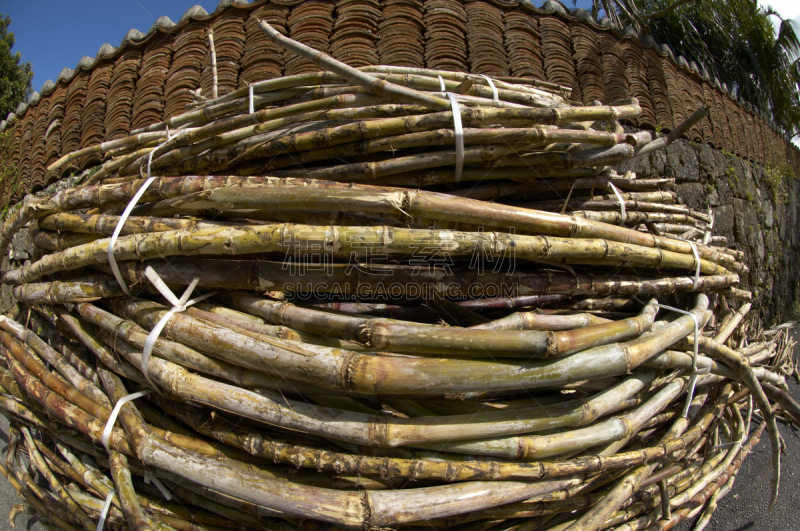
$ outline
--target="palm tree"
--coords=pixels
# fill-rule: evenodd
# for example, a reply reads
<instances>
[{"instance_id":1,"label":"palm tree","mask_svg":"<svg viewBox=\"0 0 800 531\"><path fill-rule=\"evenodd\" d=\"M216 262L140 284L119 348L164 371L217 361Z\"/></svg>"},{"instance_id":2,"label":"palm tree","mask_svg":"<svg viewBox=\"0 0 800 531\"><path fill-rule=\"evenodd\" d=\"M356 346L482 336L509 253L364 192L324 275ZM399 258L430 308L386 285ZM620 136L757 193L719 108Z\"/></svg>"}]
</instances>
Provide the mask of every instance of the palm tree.
<instances>
[{"instance_id":1,"label":"palm tree","mask_svg":"<svg viewBox=\"0 0 800 531\"><path fill-rule=\"evenodd\" d=\"M670 45L674 52L700 64L730 87L736 95L770 113L774 121L793 138L800 133L800 52L800 30L793 21L782 19L773 9L760 7L755 0L592 0L596 17L601 10L619 25L632 25L644 34L651 33L657 41ZM778 17L780 24L776 33L770 17Z\"/></svg>"}]
</instances>

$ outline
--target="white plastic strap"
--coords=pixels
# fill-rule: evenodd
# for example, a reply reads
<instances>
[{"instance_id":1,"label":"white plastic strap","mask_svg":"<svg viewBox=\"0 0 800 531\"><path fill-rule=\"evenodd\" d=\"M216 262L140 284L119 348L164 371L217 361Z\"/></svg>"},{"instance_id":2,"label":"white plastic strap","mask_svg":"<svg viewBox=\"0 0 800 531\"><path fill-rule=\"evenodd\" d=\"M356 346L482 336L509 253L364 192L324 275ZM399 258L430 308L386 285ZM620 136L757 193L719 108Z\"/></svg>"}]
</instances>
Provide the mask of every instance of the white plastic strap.
<instances>
[{"instance_id":1,"label":"white plastic strap","mask_svg":"<svg viewBox=\"0 0 800 531\"><path fill-rule=\"evenodd\" d=\"M249 114L255 113L254 112L254 88L252 84L250 84L249 87Z\"/></svg>"},{"instance_id":2,"label":"white plastic strap","mask_svg":"<svg viewBox=\"0 0 800 531\"><path fill-rule=\"evenodd\" d=\"M113 498L116 493L115 489L112 489L107 496L105 500L104 505L100 514L96 529L96 531L103 531L104 524L111 506Z\"/></svg>"},{"instance_id":3,"label":"white plastic strap","mask_svg":"<svg viewBox=\"0 0 800 531\"><path fill-rule=\"evenodd\" d=\"M170 501L172 499L172 495L166 487L152 474L148 471L145 471L144 480L146 484L150 484L152 482L159 490L166 501Z\"/></svg>"},{"instance_id":4,"label":"white plastic strap","mask_svg":"<svg viewBox=\"0 0 800 531\"><path fill-rule=\"evenodd\" d=\"M453 117L455 137L456 147L456 165L455 169L454 182L460 182L462 176L464 157L464 143L462 123L461 118L460 107L454 94L448 92L447 95L451 103Z\"/></svg>"},{"instance_id":5,"label":"white plastic strap","mask_svg":"<svg viewBox=\"0 0 800 531\"><path fill-rule=\"evenodd\" d=\"M620 225L624 225L627 219L627 215L626 211L625 202L619 190L613 183L609 182L609 186L611 187L617 198L619 203L620 207L621 218Z\"/></svg>"},{"instance_id":6,"label":"white plastic strap","mask_svg":"<svg viewBox=\"0 0 800 531\"><path fill-rule=\"evenodd\" d=\"M481 77L483 77L491 88L494 101L499 103L500 102L499 95L498 91L492 79L486 75L484 74L480 74Z\"/></svg>"},{"instance_id":7,"label":"white plastic strap","mask_svg":"<svg viewBox=\"0 0 800 531\"><path fill-rule=\"evenodd\" d=\"M132 198L120 218L109 242L107 250L107 255L109 264L115 277L123 291L128 297L132 295L120 273L114 254L114 248L118 237L128 217L146 191L155 179L155 176L151 176L151 166L153 154L164 144L162 144L151 150L148 155L147 166L147 179L144 183ZM165 143L169 141L176 136L180 135L184 130L179 130L175 135L171 135L167 126L167 133L168 137Z\"/></svg>"},{"instance_id":8,"label":"white plastic strap","mask_svg":"<svg viewBox=\"0 0 800 531\"><path fill-rule=\"evenodd\" d=\"M105 427L102 433L101 441L108 452L109 450L109 439L122 406L127 402L138 398L150 393L150 390L146 390L134 393L133 393L120 398L115 405L109 417Z\"/></svg>"},{"instance_id":9,"label":"white plastic strap","mask_svg":"<svg viewBox=\"0 0 800 531\"><path fill-rule=\"evenodd\" d=\"M151 151L148 157L147 173L148 177L144 184L140 187L127 206L117 224L108 245L107 252L108 260L115 278L125 294L132 297L132 295L120 273L118 265L114 256L114 248L118 237L128 217L138 202L155 179L155 177L150 177L150 164L153 151Z\"/></svg>"},{"instance_id":10,"label":"white plastic strap","mask_svg":"<svg viewBox=\"0 0 800 531\"><path fill-rule=\"evenodd\" d=\"M690 316L694 322L694 348L692 364L692 370L689 382L687 399L682 413L682 417L687 417L690 406L692 401L698 375L710 373L711 365L698 371L697 364L699 353L699 322L697 317L690 312L670 306L660 304L656 304L657 307L678 313Z\"/></svg>"},{"instance_id":11,"label":"white plastic strap","mask_svg":"<svg viewBox=\"0 0 800 531\"><path fill-rule=\"evenodd\" d=\"M145 275L157 290L172 304L172 308L166 313L161 318L152 329L145 341L142 353L140 368L145 377L152 387L157 388L150 379L147 367L150 358L156 341L169 320L175 313L184 311L189 307L215 294L215 292L209 293L191 300L188 300L200 279L195 277L179 300L151 266L147 266L145 270Z\"/></svg>"},{"instance_id":12,"label":"white plastic strap","mask_svg":"<svg viewBox=\"0 0 800 531\"><path fill-rule=\"evenodd\" d=\"M442 92L446 92L446 86L444 80L441 75L438 77L440 84L440 91Z\"/></svg>"},{"instance_id":13,"label":"white plastic strap","mask_svg":"<svg viewBox=\"0 0 800 531\"><path fill-rule=\"evenodd\" d=\"M695 243L689 242L693 253L696 265L695 276L693 282L692 291L697 291L700 280L701 266L701 262L698 249Z\"/></svg>"}]
</instances>

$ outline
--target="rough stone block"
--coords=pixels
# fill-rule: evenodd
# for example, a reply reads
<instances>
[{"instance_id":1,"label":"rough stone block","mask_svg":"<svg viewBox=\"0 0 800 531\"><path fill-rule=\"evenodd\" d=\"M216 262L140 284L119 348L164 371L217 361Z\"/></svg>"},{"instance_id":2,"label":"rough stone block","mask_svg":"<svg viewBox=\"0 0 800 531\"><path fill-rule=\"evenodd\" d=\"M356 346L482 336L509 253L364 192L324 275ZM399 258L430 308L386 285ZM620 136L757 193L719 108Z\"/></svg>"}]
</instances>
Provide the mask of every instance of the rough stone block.
<instances>
[{"instance_id":1,"label":"rough stone block","mask_svg":"<svg viewBox=\"0 0 800 531\"><path fill-rule=\"evenodd\" d=\"M713 149L708 144L700 143L695 146L696 155L700 172L700 178L704 180L709 179L714 179L716 176L716 162Z\"/></svg>"},{"instance_id":2,"label":"rough stone block","mask_svg":"<svg viewBox=\"0 0 800 531\"><path fill-rule=\"evenodd\" d=\"M719 197L719 203L724 205L733 203L734 195L730 184L725 178L720 178L715 181L714 186L716 190Z\"/></svg>"},{"instance_id":3,"label":"rough stone block","mask_svg":"<svg viewBox=\"0 0 800 531\"><path fill-rule=\"evenodd\" d=\"M666 151L666 177L675 178L677 182L688 182L700 180L699 168L697 158L691 144L685 141L679 140L669 146Z\"/></svg>"},{"instance_id":4,"label":"rough stone block","mask_svg":"<svg viewBox=\"0 0 800 531\"><path fill-rule=\"evenodd\" d=\"M713 209L714 215L714 231L726 235L733 234L734 220L734 209L732 205L728 204Z\"/></svg>"},{"instance_id":5,"label":"rough stone block","mask_svg":"<svg viewBox=\"0 0 800 531\"><path fill-rule=\"evenodd\" d=\"M714 177L719 178L724 177L728 161L728 157L722 152L717 150L713 150L714 164Z\"/></svg>"},{"instance_id":6,"label":"rough stone block","mask_svg":"<svg viewBox=\"0 0 800 531\"><path fill-rule=\"evenodd\" d=\"M652 170L656 176L665 176L666 174L665 167L666 169L666 154L665 150L658 150L650 153L650 165Z\"/></svg>"},{"instance_id":7,"label":"rough stone block","mask_svg":"<svg viewBox=\"0 0 800 531\"><path fill-rule=\"evenodd\" d=\"M771 229L774 224L774 211L772 202L769 200L762 199L762 222L764 226Z\"/></svg>"},{"instance_id":8,"label":"rough stone block","mask_svg":"<svg viewBox=\"0 0 800 531\"><path fill-rule=\"evenodd\" d=\"M734 216L734 232L737 242L747 247L751 250L755 247L756 241L756 234L761 231L754 206L748 201L737 198L734 202L735 215Z\"/></svg>"},{"instance_id":9,"label":"rough stone block","mask_svg":"<svg viewBox=\"0 0 800 531\"><path fill-rule=\"evenodd\" d=\"M676 192L686 205L693 209L703 211L709 206L707 193L705 189L705 186L699 183L682 183L676 185Z\"/></svg>"},{"instance_id":10,"label":"rough stone block","mask_svg":"<svg viewBox=\"0 0 800 531\"><path fill-rule=\"evenodd\" d=\"M627 171L634 172L638 178L648 178L653 176L652 170L649 157L645 156L641 156L624 162L616 167L618 173L623 174Z\"/></svg>"}]
</instances>

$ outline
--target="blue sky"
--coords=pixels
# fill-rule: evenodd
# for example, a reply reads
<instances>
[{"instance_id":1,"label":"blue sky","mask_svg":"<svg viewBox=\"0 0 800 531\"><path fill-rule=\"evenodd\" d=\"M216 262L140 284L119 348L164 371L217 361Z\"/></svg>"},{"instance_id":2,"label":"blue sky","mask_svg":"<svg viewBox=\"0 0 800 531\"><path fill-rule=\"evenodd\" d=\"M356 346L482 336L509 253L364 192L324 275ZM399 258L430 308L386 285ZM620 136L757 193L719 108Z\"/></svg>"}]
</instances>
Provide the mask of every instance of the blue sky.
<instances>
[{"instance_id":1,"label":"blue sky","mask_svg":"<svg viewBox=\"0 0 800 531\"><path fill-rule=\"evenodd\" d=\"M74 68L83 55L94 57L102 44L107 42L116 47L131 27L146 33L158 17L165 15L176 22L186 10L196 3L210 13L214 10L219 0L208 1L184 0L0 0L0 11L11 16L10 30L15 34L16 43L12 51L21 51L23 61L30 61L34 72L33 89L38 91L47 79L55 80L64 67Z\"/></svg>"},{"instance_id":2,"label":"blue sky","mask_svg":"<svg viewBox=\"0 0 800 531\"><path fill-rule=\"evenodd\" d=\"M145 33L159 16L166 15L175 21L194 3L190 0L0 0L0 12L9 14L12 20L11 28L16 38L16 44L12 51L21 51L24 61L31 61L34 71L33 90L39 90L46 79L56 79L63 67L74 68L83 55L94 57L101 45L106 42L117 47L129 29L134 27ZM800 0L758 0L761 5L770 4L785 17L800 20ZM208 12L215 10L218 0L206 1L200 0L199 4ZM578 8L591 6L590 0L578 0ZM565 0L566 5L572 6L572 0ZM539 5L545 0L533 0Z\"/></svg>"}]
</instances>

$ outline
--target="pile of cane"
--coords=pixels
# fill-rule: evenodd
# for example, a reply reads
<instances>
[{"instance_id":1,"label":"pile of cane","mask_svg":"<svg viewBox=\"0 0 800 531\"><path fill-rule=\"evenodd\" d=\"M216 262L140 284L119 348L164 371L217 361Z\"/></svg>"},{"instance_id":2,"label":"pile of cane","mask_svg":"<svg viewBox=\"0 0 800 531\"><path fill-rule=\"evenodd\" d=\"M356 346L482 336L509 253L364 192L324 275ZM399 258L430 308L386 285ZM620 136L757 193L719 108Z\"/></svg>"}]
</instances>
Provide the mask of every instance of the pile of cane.
<instances>
[{"instance_id":1,"label":"pile of cane","mask_svg":"<svg viewBox=\"0 0 800 531\"><path fill-rule=\"evenodd\" d=\"M667 145L704 113L664 137L625 132L618 122L639 113L637 101L575 108L563 87L506 82L469 74L389 67L350 68L282 36L263 23L262 29L274 42L321 66L323 72L273 79L217 98L129 137L66 155L53 168L93 151L106 160L85 184L27 200L2 226L3 251L21 229L29 230L41 255L1 276L19 303L0 321L2 410L10 419L9 446L2 472L27 503L12 512L31 511L48 527L62 529L317 529L380 528L457 529L663 529L698 513L702 529L765 428L773 447L773 496L777 496L780 444L775 419L798 422L800 410L781 389L796 371L787 327L764 331L747 328L750 293L738 287L743 256L713 234L713 216L681 206L667 179L646 180L608 170L608 166Z\"/></svg>"}]
</instances>

